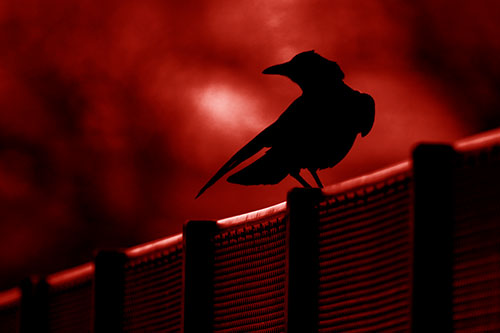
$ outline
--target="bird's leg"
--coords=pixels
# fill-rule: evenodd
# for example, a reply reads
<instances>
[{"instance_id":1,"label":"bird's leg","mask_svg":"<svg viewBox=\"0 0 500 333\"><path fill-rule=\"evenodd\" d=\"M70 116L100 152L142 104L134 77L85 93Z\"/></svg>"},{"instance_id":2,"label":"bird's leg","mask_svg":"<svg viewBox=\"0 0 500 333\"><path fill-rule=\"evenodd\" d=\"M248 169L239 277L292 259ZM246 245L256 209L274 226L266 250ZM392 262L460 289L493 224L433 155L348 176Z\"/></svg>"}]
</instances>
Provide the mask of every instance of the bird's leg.
<instances>
[{"instance_id":1,"label":"bird's leg","mask_svg":"<svg viewBox=\"0 0 500 333\"><path fill-rule=\"evenodd\" d=\"M311 174L313 177L319 188L323 188L324 187L318 175L317 174L316 170L312 169L308 169Z\"/></svg>"},{"instance_id":2,"label":"bird's leg","mask_svg":"<svg viewBox=\"0 0 500 333\"><path fill-rule=\"evenodd\" d=\"M307 188L311 188L312 186L309 184L307 182L299 173L300 172L296 172L289 174L296 179L303 187Z\"/></svg>"}]
</instances>

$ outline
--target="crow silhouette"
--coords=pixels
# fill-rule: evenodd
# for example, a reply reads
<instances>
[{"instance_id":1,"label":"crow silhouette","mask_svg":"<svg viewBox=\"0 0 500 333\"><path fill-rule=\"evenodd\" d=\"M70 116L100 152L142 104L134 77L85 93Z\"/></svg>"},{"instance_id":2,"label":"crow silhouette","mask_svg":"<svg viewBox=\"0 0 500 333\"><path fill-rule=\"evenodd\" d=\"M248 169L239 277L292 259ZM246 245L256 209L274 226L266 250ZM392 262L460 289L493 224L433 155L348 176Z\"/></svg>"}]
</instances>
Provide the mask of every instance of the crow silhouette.
<instances>
[{"instance_id":1,"label":"crow silhouette","mask_svg":"<svg viewBox=\"0 0 500 333\"><path fill-rule=\"evenodd\" d=\"M243 185L276 184L289 175L298 180L303 187L311 187L300 174L301 169L308 169L318 186L323 187L316 170L334 167L348 154L359 132L363 137L369 133L374 123L375 111L374 101L370 95L353 90L343 82L344 74L336 62L331 61L312 51L298 53L288 62L269 67L262 74L276 74L286 76L299 85L303 93L287 108L275 122L261 132L228 160L197 194L196 199L209 187L241 163L265 148L269 148L264 155L243 169L230 176L226 181Z\"/></svg>"}]
</instances>

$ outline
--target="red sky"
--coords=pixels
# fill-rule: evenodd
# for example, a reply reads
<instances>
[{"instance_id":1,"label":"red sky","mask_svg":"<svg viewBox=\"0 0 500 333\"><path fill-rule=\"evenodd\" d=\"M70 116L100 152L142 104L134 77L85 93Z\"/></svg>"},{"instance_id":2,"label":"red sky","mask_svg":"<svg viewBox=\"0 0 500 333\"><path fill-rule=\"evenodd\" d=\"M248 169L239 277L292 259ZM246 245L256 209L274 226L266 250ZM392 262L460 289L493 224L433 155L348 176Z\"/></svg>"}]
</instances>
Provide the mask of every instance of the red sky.
<instances>
[{"instance_id":1,"label":"red sky","mask_svg":"<svg viewBox=\"0 0 500 333\"><path fill-rule=\"evenodd\" d=\"M90 260L96 248L124 247L180 232L186 219L217 219L272 205L285 200L287 191L297 184L289 178L277 186L242 187L221 181L195 201L197 191L234 152L275 119L301 91L287 78L260 74L265 67L289 60L296 53L311 49L340 64L350 87L371 94L376 102L376 121L372 133L357 142L348 157L336 167L319 173L326 185L407 159L412 146L419 141L449 141L500 125L498 90L500 86L500 14L500 5L495 1L420 0L415 2L346 0L332 1L286 0L229 1L105 1L43 1L25 0L0 2L0 236L0 287L10 287L32 272L46 274Z\"/></svg>"}]
</instances>

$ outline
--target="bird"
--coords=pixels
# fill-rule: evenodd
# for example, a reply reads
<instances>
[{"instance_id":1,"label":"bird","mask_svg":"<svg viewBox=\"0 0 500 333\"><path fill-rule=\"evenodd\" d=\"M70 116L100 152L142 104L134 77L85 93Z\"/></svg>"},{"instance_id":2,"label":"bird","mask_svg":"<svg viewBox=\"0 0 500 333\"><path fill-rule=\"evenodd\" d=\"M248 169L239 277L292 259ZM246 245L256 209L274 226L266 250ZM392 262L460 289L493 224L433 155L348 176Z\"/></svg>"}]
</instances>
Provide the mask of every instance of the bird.
<instances>
[{"instance_id":1,"label":"bird","mask_svg":"<svg viewBox=\"0 0 500 333\"><path fill-rule=\"evenodd\" d=\"M298 53L290 61L269 67L263 70L262 74L286 76L300 87L302 94L289 105L276 121L263 130L231 157L199 191L196 199L221 178L249 158L267 148L263 155L252 163L227 178L227 182L244 185L266 185L277 184L289 175L296 179L303 187L313 187L299 174L303 168L308 170L319 188L324 187L316 171L335 166L346 156L352 147L359 133L363 138L371 131L375 118L375 101L370 95L353 89L344 82L344 73L336 62L324 58L313 50Z\"/></svg>"}]
</instances>

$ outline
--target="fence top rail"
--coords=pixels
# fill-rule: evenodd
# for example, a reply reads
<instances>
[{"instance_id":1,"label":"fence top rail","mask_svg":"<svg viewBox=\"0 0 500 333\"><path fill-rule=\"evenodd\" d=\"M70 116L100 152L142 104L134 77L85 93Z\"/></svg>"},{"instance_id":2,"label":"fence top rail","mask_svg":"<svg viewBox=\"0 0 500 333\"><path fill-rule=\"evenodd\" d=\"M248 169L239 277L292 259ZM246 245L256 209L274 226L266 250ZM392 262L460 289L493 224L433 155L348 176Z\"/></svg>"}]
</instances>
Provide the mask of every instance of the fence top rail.
<instances>
[{"instance_id":1,"label":"fence top rail","mask_svg":"<svg viewBox=\"0 0 500 333\"><path fill-rule=\"evenodd\" d=\"M282 213L286 212L286 201L285 201L278 204L265 208L254 211L247 213L231 217L218 220L217 223L219 226L225 228L258 220L265 217L276 215Z\"/></svg>"},{"instance_id":2,"label":"fence top rail","mask_svg":"<svg viewBox=\"0 0 500 333\"><path fill-rule=\"evenodd\" d=\"M480 149L497 144L500 144L500 128L495 129L475 135L456 141L453 146L458 151L462 152L476 150Z\"/></svg>"},{"instance_id":3,"label":"fence top rail","mask_svg":"<svg viewBox=\"0 0 500 333\"><path fill-rule=\"evenodd\" d=\"M165 250L165 249L182 243L182 234L178 234L173 236L156 240L146 243L129 248L125 250L125 254L130 258L134 258L150 254L157 251L161 250Z\"/></svg>"},{"instance_id":4,"label":"fence top rail","mask_svg":"<svg viewBox=\"0 0 500 333\"><path fill-rule=\"evenodd\" d=\"M404 161L389 167L371 173L329 186L322 191L326 195L333 195L367 185L387 180L387 179L410 170L411 164L409 160ZM272 216L286 211L286 201L263 209L223 219L217 221L218 225L225 228L244 223L255 221L267 216Z\"/></svg>"},{"instance_id":5,"label":"fence top rail","mask_svg":"<svg viewBox=\"0 0 500 333\"><path fill-rule=\"evenodd\" d=\"M48 284L53 287L58 287L63 286L69 284L73 284L79 281L84 280L88 280L93 277L94 271L94 263L91 262L65 270L49 275L45 279Z\"/></svg>"},{"instance_id":6,"label":"fence top rail","mask_svg":"<svg viewBox=\"0 0 500 333\"><path fill-rule=\"evenodd\" d=\"M344 181L327 187L323 191L323 195L330 196L338 194L368 185L386 181L386 180L411 170L411 164L410 160L406 160L401 162L380 170Z\"/></svg>"},{"instance_id":7,"label":"fence top rail","mask_svg":"<svg viewBox=\"0 0 500 333\"><path fill-rule=\"evenodd\" d=\"M0 292L0 308L7 306L11 306L13 304L20 302L22 294L20 288L17 287L3 291Z\"/></svg>"}]
</instances>

